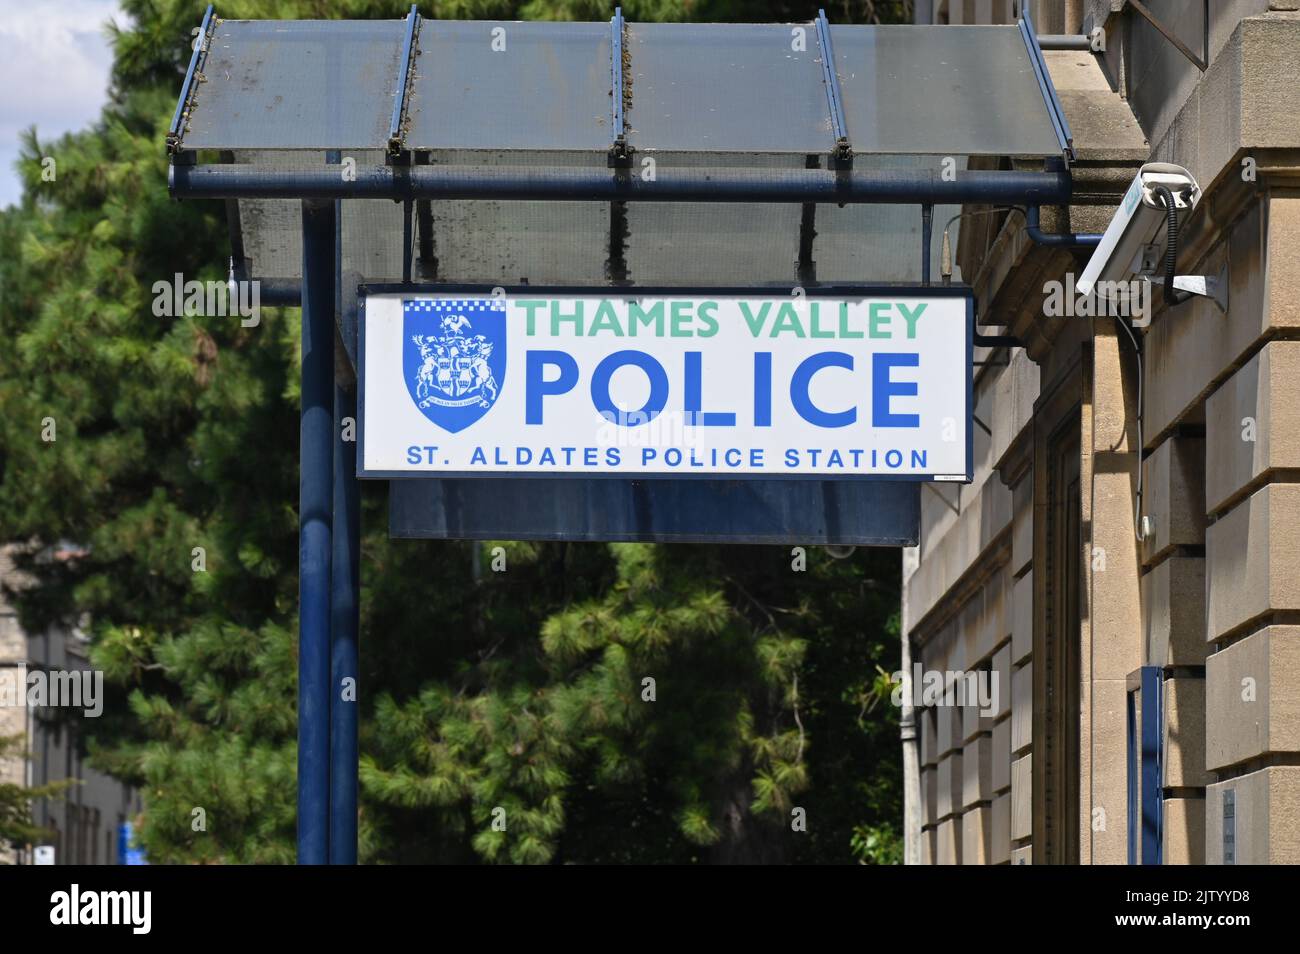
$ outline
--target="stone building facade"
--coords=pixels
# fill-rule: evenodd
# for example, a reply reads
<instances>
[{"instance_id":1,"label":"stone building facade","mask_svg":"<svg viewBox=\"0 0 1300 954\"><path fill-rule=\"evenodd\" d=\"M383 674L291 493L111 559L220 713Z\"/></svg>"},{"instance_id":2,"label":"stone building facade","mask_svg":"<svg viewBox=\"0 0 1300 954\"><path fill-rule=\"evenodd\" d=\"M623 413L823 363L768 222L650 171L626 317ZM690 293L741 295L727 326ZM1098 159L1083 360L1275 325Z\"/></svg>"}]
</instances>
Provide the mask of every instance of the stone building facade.
<instances>
[{"instance_id":1,"label":"stone building facade","mask_svg":"<svg viewBox=\"0 0 1300 954\"><path fill-rule=\"evenodd\" d=\"M1049 285L1079 274L1091 250L1035 244L1018 210L966 217L956 255L963 278L975 288L981 330L1015 336L1023 346L977 349L975 374L975 478L970 486L934 484L923 489L921 544L904 552L904 631L912 661L929 670L990 673L1000 689L992 709L935 706L915 712L919 777L908 822L909 857L924 863L1126 863L1129 849L1129 708L1142 666L1159 668L1161 847L1163 863L1300 863L1300 108L1296 108L1300 44L1300 0L1146 0L1144 5L1188 50L1182 51L1125 0L1027 3L1040 35L1104 32L1105 52L1055 50L1044 54L1076 142L1075 205L1041 212L1044 232L1103 232L1125 188L1144 161L1172 162L1191 171L1204 193L1179 235L1178 274L1227 275L1227 313L1203 297L1167 308L1155 287L1150 325L1129 332L1114 318L1048 317ZM935 23L1012 22L1011 0L936 0L918 6L918 17Z\"/></svg>"},{"instance_id":2,"label":"stone building facade","mask_svg":"<svg viewBox=\"0 0 1300 954\"><path fill-rule=\"evenodd\" d=\"M28 673L76 673L90 669L89 642L79 631L53 628L37 633L24 630L15 608L6 597L6 589L20 588L26 583L13 562L14 545L0 546L0 683L6 691L0 694L0 737L17 740L9 755L0 755L0 784L12 784L30 788L68 780L73 783L63 797L40 799L32 806L32 822L50 832L43 844L52 848L55 864L116 864L121 855L121 828L141 812L142 804L138 791L88 765L84 742L78 727L85 710L58 713L27 705ZM33 864L36 846L0 847L0 864ZM59 552L51 553L53 559L62 558Z\"/></svg>"}]
</instances>

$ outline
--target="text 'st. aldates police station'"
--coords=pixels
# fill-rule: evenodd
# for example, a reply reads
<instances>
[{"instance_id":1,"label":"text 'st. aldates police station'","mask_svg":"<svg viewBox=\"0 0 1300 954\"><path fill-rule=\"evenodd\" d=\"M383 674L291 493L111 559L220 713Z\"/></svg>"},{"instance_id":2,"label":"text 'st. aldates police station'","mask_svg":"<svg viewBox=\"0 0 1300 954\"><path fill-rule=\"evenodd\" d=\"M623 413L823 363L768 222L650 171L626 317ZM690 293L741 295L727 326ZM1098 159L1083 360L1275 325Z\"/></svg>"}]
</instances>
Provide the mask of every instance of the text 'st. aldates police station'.
<instances>
[{"instance_id":1,"label":"text 'st. aldates police station'","mask_svg":"<svg viewBox=\"0 0 1300 954\"><path fill-rule=\"evenodd\" d=\"M970 335L966 297L875 297L855 298L718 296L646 297L531 297L525 294L370 295L363 307L361 466L363 476L476 475L683 475L861 477L968 480Z\"/></svg>"}]
</instances>

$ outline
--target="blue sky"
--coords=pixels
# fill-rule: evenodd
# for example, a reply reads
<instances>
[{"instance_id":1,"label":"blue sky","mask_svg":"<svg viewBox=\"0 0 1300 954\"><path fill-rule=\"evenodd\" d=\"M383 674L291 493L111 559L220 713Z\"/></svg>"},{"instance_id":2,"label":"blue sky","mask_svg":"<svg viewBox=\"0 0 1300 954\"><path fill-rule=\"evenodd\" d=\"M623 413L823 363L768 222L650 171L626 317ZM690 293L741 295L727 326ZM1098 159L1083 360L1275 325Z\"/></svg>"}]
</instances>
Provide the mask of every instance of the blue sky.
<instances>
[{"instance_id":1,"label":"blue sky","mask_svg":"<svg viewBox=\"0 0 1300 954\"><path fill-rule=\"evenodd\" d=\"M0 114L0 207L17 202L21 194L16 165L21 131L35 125L42 140L52 139L65 132L83 128L96 119L105 101L112 56L104 27L110 19L125 23L118 0L5 0L0 18Z\"/></svg>"}]
</instances>

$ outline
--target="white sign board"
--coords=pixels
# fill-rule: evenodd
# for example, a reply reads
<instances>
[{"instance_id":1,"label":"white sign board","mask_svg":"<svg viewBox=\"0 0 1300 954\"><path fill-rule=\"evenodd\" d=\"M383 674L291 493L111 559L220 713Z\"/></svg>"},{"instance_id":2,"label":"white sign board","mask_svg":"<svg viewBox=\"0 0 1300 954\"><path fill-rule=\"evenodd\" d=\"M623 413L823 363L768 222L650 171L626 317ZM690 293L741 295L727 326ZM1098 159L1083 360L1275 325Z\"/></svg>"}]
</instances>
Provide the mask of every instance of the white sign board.
<instances>
[{"instance_id":1,"label":"white sign board","mask_svg":"<svg viewBox=\"0 0 1300 954\"><path fill-rule=\"evenodd\" d=\"M836 297L682 290L624 298L615 291L532 290L525 287L505 294L452 290L369 293L362 299L359 474L366 477L513 475L784 477L970 480L971 309L968 296L927 289L880 290Z\"/></svg>"}]
</instances>

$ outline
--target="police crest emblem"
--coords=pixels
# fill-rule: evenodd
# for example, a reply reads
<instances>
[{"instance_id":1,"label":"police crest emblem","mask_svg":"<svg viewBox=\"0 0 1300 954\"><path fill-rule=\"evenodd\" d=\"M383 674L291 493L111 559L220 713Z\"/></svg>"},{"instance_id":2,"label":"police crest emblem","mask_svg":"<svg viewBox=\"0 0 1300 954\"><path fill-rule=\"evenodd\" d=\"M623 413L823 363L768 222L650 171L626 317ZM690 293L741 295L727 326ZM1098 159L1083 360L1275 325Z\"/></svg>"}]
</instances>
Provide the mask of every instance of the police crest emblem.
<instances>
[{"instance_id":1,"label":"police crest emblem","mask_svg":"<svg viewBox=\"0 0 1300 954\"><path fill-rule=\"evenodd\" d=\"M506 365L506 302L494 299L453 300L449 299L403 300L404 331L403 372L409 395L428 420L455 434L477 421L493 406L499 396Z\"/></svg>"}]
</instances>

